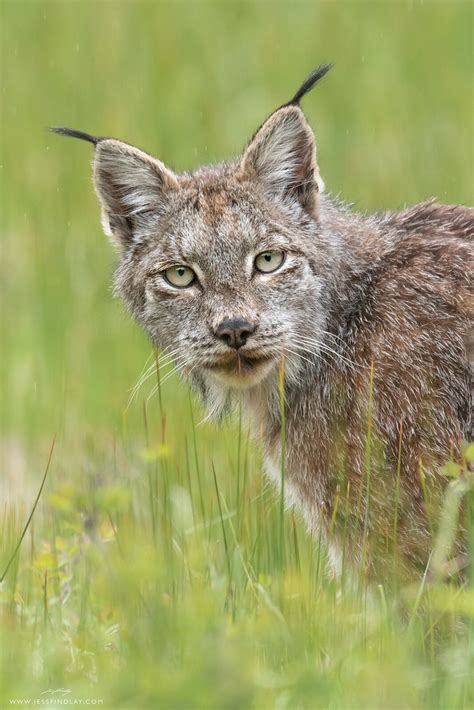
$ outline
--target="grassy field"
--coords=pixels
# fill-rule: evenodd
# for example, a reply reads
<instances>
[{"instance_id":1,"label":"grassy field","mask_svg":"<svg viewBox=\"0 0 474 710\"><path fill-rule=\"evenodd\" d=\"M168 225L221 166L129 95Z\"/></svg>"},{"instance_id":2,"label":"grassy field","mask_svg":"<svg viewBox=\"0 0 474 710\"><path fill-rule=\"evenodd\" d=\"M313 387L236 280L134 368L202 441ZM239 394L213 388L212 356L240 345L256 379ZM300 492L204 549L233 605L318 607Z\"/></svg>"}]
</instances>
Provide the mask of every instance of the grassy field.
<instances>
[{"instance_id":1,"label":"grassy field","mask_svg":"<svg viewBox=\"0 0 474 710\"><path fill-rule=\"evenodd\" d=\"M150 345L109 292L114 253L100 229L98 208L90 180L91 147L46 133L48 125L64 125L122 138L151 151L179 171L237 154L262 118L291 96L301 79L319 62L336 61L336 67L304 104L318 139L320 165L328 189L365 210L402 206L433 195L446 202L473 202L472 77L472 4L468 2L122 2L3 1L0 6L2 54L1 223L0 575L8 564L30 512L55 440L46 484L30 526L0 588L0 708L20 699L40 699L44 706L89 699L109 708L474 708L474 588L427 584L390 591L386 581L349 589L325 573L325 551L290 512L281 521L278 497L263 479L261 455L237 419L220 428L200 423L203 413L184 385L172 378L148 401L155 380L148 381L127 409L129 395L151 353Z\"/></svg>"}]
</instances>

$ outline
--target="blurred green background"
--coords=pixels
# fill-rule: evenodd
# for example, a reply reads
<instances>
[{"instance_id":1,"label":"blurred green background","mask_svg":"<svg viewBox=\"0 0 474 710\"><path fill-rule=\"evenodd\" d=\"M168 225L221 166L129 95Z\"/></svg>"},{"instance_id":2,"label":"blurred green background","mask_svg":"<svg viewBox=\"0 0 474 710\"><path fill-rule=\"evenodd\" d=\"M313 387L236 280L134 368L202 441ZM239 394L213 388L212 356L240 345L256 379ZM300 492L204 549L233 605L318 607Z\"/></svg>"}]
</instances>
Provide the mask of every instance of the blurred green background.
<instances>
[{"instance_id":1,"label":"blurred green background","mask_svg":"<svg viewBox=\"0 0 474 710\"><path fill-rule=\"evenodd\" d=\"M25 511L20 505L34 494L54 434L57 440L48 493L59 497L41 501L28 554L19 562L11 594L21 594L27 609L40 609L45 590L29 578L41 541L54 539L54 532L89 540L89 529L73 527L91 508L107 517L114 505L121 511L120 491L105 504L92 497L104 481L129 487L146 469L140 450L166 439L166 445L156 458L167 458L167 477L183 486L186 463L197 496L196 475L200 475L201 523L218 513L210 461L217 465L221 483L229 497L241 470L250 481L245 500L255 507L262 483L260 458L251 448L247 468L236 422L218 431L211 425L194 427L187 389L172 379L164 388L162 413L156 398L150 402L145 426L142 406L153 383L145 385L137 401L125 412L129 394L151 350L144 336L112 297L109 286L116 257L100 229L98 205L91 185L91 146L47 133L47 126L62 125L121 138L154 154L178 171L237 155L261 120L291 96L308 71L328 60L336 66L303 104L317 135L319 162L327 189L364 210L395 208L434 196L445 202L473 203L472 3L459 1L299 2L56 2L5 0L0 4L2 53L1 96L1 406L2 493L13 517L11 539L4 536L3 560L7 559ZM395 675L386 674L385 693L409 688L418 645L409 650L391 618L380 634L396 633L382 652L371 647L360 656L360 672L325 671L324 648L310 636L307 606L277 642L269 634L263 656L240 640L226 638L221 655L222 688L212 697L197 689L195 699L221 706L272 705L281 686L280 707L291 706L284 678L265 675L257 694L251 676L252 657L269 660L275 643L274 673L301 652L300 702L307 707L315 686L332 708L357 695L361 704L377 701L377 677L393 665ZM226 627L228 606L220 586L219 597L206 596L204 606L181 607L188 626L180 631L182 658L199 656L206 621ZM454 702L458 664L451 675L441 663L441 676L423 659L419 695L408 694L403 702L423 703L423 690L431 687L430 703ZM260 579L272 566L271 546L255 541L256 513L248 512L245 542L236 535L233 548ZM143 655L138 683L143 705L153 699L153 673L162 661L161 651L137 631L134 646L130 622L128 641L134 654ZM61 645L62 621L57 621L49 639L59 654L43 672L69 688L74 672L78 688L94 674L80 665L69 671ZM195 677L182 666L167 702L193 703L183 689L216 674L207 646ZM129 656L118 653L119 661L100 677L103 689L108 672L116 703L133 703L134 693L117 671ZM135 499L126 525L132 518L138 547L149 522L147 513ZM342 618L337 637L331 639L341 658L350 655L351 640ZM217 526L215 575L231 573ZM9 664L26 668L35 642L30 636ZM304 664L313 653L321 672L315 680ZM94 626L92 647L81 638L90 653L103 643ZM198 546L204 559L212 538L207 534ZM331 594L322 605L328 615L335 615ZM450 637L448 648L462 655L457 637ZM102 609L97 593L94 609L100 629ZM88 575L85 570L67 583L81 585ZM213 604L227 612L215 622ZM126 591L116 607L125 609L129 603ZM241 491L238 482L234 500L238 510ZM162 584L175 585L172 571ZM241 677L234 671L246 656Z\"/></svg>"}]
</instances>

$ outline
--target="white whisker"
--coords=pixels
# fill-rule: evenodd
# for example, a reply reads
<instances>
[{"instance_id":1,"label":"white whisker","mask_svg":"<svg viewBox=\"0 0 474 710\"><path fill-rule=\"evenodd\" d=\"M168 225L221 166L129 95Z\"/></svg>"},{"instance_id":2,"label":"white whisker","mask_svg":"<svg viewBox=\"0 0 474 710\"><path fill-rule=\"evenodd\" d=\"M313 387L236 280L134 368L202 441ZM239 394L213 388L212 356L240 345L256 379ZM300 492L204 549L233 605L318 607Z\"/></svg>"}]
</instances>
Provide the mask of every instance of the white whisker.
<instances>
[{"instance_id":1,"label":"white whisker","mask_svg":"<svg viewBox=\"0 0 474 710\"><path fill-rule=\"evenodd\" d=\"M309 346L313 345L321 350L332 354L336 357L340 359L350 365L356 367L362 367L338 351L333 349L325 343L323 341L319 341L313 338L298 335L293 337L293 341Z\"/></svg>"},{"instance_id":2,"label":"white whisker","mask_svg":"<svg viewBox=\"0 0 474 710\"><path fill-rule=\"evenodd\" d=\"M315 362L302 357L301 352L303 352L312 356L317 359L322 360L321 350L317 351L317 352L311 349L306 345L294 340L292 344L298 351L298 357L306 360L314 365ZM329 362L327 363L331 368L335 368L335 362ZM335 361L334 355L329 352L325 353L330 356Z\"/></svg>"},{"instance_id":3,"label":"white whisker","mask_svg":"<svg viewBox=\"0 0 474 710\"><path fill-rule=\"evenodd\" d=\"M135 401L141 388L150 377L156 374L158 375L157 366L158 365L160 371L172 363L173 356L174 356L179 352L180 348L176 348L168 353L166 348L160 357L155 351L149 355L142 370L137 382L131 390L131 393L127 404L126 411L128 410L133 401ZM148 360L154 355L156 357L155 361L147 367Z\"/></svg>"},{"instance_id":4,"label":"white whisker","mask_svg":"<svg viewBox=\"0 0 474 710\"><path fill-rule=\"evenodd\" d=\"M168 372L152 389L146 400L147 405L150 400L161 388L173 375L180 372L191 362L187 356L183 354L183 356L175 361L175 364L171 371Z\"/></svg>"}]
</instances>

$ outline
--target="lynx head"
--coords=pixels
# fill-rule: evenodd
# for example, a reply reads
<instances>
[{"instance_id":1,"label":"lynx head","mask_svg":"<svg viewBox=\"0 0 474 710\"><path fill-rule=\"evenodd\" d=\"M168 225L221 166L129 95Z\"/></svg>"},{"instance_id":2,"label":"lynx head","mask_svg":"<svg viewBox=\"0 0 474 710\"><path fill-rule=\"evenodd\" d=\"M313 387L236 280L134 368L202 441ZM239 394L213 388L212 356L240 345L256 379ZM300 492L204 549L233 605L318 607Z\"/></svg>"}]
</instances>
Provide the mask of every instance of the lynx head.
<instances>
[{"instance_id":1,"label":"lynx head","mask_svg":"<svg viewBox=\"0 0 474 710\"><path fill-rule=\"evenodd\" d=\"M95 137L66 129L52 129L95 143L94 184L101 204L104 229L117 245L121 259L115 277L116 289L157 346L172 354L181 370L191 375L204 394L250 388L276 374L283 353L290 375L296 377L316 329L325 327L325 277L330 247L323 239L319 225L320 180L313 134L299 105L300 98L331 68L325 65L313 72L290 102L275 111L258 129L240 158L228 163L200 169L191 174L176 174L152 156L119 140Z\"/></svg>"}]
</instances>

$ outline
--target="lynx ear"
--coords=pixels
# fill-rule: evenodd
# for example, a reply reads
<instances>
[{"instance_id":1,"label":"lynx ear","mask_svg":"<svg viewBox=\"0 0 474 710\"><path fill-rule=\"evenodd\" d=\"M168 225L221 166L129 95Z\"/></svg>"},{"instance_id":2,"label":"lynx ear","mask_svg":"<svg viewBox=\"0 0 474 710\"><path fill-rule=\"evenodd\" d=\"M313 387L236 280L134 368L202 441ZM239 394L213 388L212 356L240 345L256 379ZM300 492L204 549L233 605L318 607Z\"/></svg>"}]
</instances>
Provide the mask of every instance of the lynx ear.
<instances>
[{"instance_id":1,"label":"lynx ear","mask_svg":"<svg viewBox=\"0 0 474 710\"><path fill-rule=\"evenodd\" d=\"M318 214L318 194L323 185L318 173L314 135L301 109L296 105L285 105L273 113L258 130L245 151L241 164L241 180L258 180L270 197L291 200L297 199L306 211L316 218Z\"/></svg>"},{"instance_id":2,"label":"lynx ear","mask_svg":"<svg viewBox=\"0 0 474 710\"><path fill-rule=\"evenodd\" d=\"M151 213L158 216L166 211L170 191L178 189L177 177L160 162L141 150L115 139L104 139L97 143L93 167L95 188L102 206L102 221L105 233L113 236L121 249L126 249L136 236L137 229Z\"/></svg>"}]
</instances>

